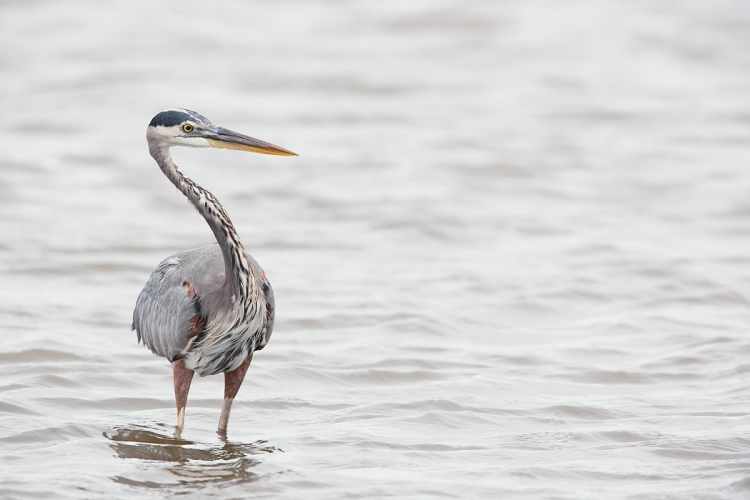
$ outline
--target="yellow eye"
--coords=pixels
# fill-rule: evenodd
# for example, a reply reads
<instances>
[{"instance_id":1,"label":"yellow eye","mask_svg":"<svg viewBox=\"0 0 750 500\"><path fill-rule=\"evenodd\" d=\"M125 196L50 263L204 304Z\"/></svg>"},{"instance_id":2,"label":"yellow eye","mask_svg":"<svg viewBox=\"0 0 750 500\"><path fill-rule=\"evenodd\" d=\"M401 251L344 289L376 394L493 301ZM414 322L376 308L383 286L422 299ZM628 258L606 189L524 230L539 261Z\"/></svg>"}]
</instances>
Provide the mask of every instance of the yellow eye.
<instances>
[{"instance_id":1,"label":"yellow eye","mask_svg":"<svg viewBox=\"0 0 750 500\"><path fill-rule=\"evenodd\" d=\"M194 128L192 124L187 123L182 126L182 130L186 133L188 133L192 132Z\"/></svg>"}]
</instances>

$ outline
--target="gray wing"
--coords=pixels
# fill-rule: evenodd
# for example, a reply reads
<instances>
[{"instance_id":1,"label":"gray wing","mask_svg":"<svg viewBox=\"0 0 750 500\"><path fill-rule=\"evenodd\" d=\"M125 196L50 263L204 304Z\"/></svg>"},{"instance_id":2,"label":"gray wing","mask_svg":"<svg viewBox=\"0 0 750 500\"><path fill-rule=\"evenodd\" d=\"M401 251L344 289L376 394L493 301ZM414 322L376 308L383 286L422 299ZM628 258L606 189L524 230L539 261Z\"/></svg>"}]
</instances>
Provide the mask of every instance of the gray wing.
<instances>
[{"instance_id":1,"label":"gray wing","mask_svg":"<svg viewBox=\"0 0 750 500\"><path fill-rule=\"evenodd\" d=\"M137 300L133 316L132 328L136 331L139 342L143 342L152 352L173 361L188 345L191 339L203 332L207 322L207 316L201 305L201 296L208 293L216 292L224 278L223 262L217 244L172 255L160 263L147 282Z\"/></svg>"}]
</instances>

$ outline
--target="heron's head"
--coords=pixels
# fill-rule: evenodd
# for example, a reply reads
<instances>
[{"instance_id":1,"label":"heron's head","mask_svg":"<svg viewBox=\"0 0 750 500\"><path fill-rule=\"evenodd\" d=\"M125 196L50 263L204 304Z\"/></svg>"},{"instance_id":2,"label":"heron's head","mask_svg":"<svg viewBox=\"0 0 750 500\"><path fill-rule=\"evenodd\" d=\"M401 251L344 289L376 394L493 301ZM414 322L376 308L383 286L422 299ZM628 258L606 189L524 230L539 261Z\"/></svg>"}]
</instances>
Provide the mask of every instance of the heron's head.
<instances>
[{"instance_id":1,"label":"heron's head","mask_svg":"<svg viewBox=\"0 0 750 500\"><path fill-rule=\"evenodd\" d=\"M286 149L218 126L197 112L176 108L166 110L159 113L152 119L147 130L147 139L150 146L160 149L166 149L173 146L208 147L234 149L274 155L296 156L296 154Z\"/></svg>"}]
</instances>

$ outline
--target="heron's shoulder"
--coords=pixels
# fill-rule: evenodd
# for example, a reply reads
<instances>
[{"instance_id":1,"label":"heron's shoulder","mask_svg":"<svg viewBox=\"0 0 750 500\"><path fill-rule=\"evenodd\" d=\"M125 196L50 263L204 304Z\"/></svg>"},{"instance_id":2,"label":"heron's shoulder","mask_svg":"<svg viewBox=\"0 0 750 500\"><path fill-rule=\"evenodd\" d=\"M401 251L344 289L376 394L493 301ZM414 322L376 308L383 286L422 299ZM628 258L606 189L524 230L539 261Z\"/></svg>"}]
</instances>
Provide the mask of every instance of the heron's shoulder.
<instances>
[{"instance_id":1,"label":"heron's shoulder","mask_svg":"<svg viewBox=\"0 0 750 500\"><path fill-rule=\"evenodd\" d=\"M217 243L179 252L172 255L164 259L159 265L175 265L184 266L199 262L209 261L217 259L222 260L221 251Z\"/></svg>"},{"instance_id":2,"label":"heron's shoulder","mask_svg":"<svg viewBox=\"0 0 750 500\"><path fill-rule=\"evenodd\" d=\"M189 271L193 268L204 268L214 266L217 262L223 263L221 252L217 244L197 248L176 253L162 260L158 265L155 271L165 271L177 269L185 271Z\"/></svg>"},{"instance_id":3,"label":"heron's shoulder","mask_svg":"<svg viewBox=\"0 0 750 500\"><path fill-rule=\"evenodd\" d=\"M162 295L169 289L186 287L201 295L214 292L220 288L224 280L224 268L221 253L217 245L210 245L206 247L202 247L173 254L160 262L152 273L144 287L142 294L143 298Z\"/></svg>"}]
</instances>

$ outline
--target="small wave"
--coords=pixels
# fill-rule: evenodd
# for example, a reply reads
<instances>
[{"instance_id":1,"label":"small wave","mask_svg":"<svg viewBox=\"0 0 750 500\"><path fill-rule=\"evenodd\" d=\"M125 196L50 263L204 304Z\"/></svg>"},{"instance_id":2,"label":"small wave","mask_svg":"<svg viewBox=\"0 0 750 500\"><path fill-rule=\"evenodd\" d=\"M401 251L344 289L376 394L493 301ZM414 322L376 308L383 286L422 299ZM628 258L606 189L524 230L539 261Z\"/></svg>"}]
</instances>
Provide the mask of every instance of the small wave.
<instances>
[{"instance_id":1,"label":"small wave","mask_svg":"<svg viewBox=\"0 0 750 500\"><path fill-rule=\"evenodd\" d=\"M7 402L0 401L0 413L7 413L21 415L33 415L37 413L33 411L24 406Z\"/></svg>"},{"instance_id":2,"label":"small wave","mask_svg":"<svg viewBox=\"0 0 750 500\"><path fill-rule=\"evenodd\" d=\"M560 418L570 418L578 420L608 420L626 418L632 415L625 412L618 412L608 409L589 406L555 405L550 407L541 408L532 412L537 414L548 415Z\"/></svg>"},{"instance_id":3,"label":"small wave","mask_svg":"<svg viewBox=\"0 0 750 500\"><path fill-rule=\"evenodd\" d=\"M98 430L96 427L76 424L67 424L62 426L54 426L27 431L0 438L2 442L17 444L31 444L37 446L41 443L47 446L57 443L68 442L77 439L96 437Z\"/></svg>"},{"instance_id":4,"label":"small wave","mask_svg":"<svg viewBox=\"0 0 750 500\"><path fill-rule=\"evenodd\" d=\"M682 460L696 460L700 461L713 460L742 460L750 459L750 440L744 437L737 436L732 438L720 439L694 439L690 440L673 438L655 443L649 451L654 454L665 457Z\"/></svg>"},{"instance_id":5,"label":"small wave","mask_svg":"<svg viewBox=\"0 0 750 500\"><path fill-rule=\"evenodd\" d=\"M0 353L0 364L28 363L32 363L36 362L41 363L62 362L81 361L86 359L78 355L69 352L43 349L29 349L21 351Z\"/></svg>"}]
</instances>

